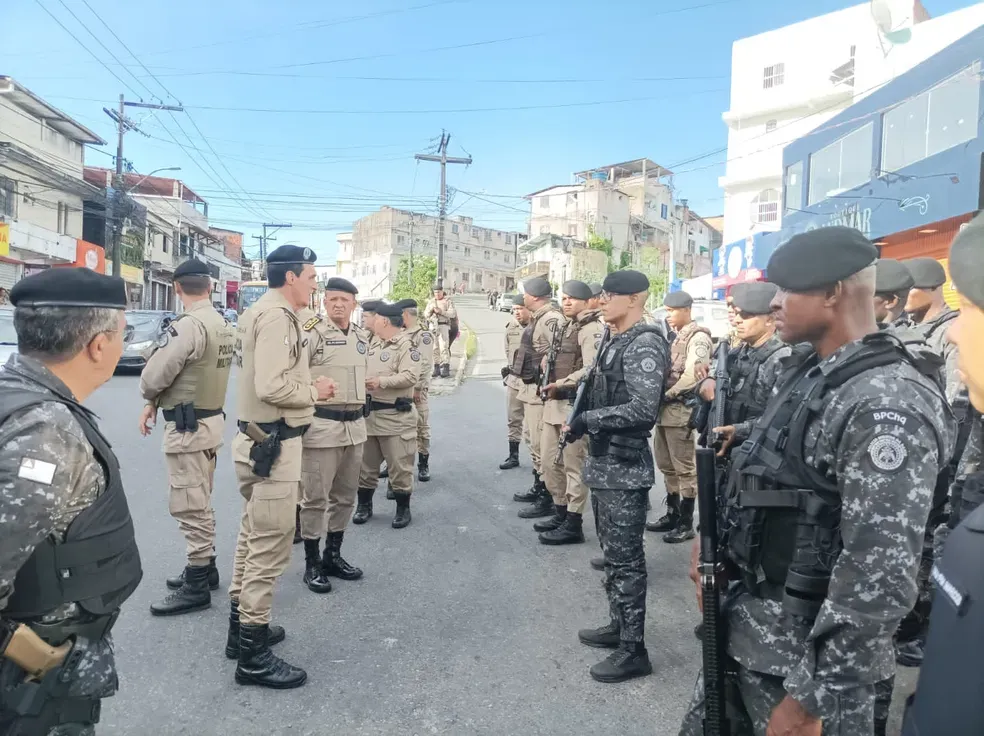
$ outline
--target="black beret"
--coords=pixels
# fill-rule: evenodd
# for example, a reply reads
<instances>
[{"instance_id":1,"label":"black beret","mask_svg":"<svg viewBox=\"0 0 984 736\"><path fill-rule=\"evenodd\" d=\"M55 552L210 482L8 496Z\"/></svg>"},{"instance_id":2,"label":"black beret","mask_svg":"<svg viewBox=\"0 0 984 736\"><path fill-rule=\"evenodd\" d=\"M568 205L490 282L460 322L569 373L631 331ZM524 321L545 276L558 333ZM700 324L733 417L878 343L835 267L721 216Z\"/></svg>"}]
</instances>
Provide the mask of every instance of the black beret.
<instances>
[{"instance_id":1,"label":"black beret","mask_svg":"<svg viewBox=\"0 0 984 736\"><path fill-rule=\"evenodd\" d=\"M281 245L266 256L267 264L295 265L306 264L312 264L316 262L316 255L310 248L293 245Z\"/></svg>"},{"instance_id":2,"label":"black beret","mask_svg":"<svg viewBox=\"0 0 984 736\"><path fill-rule=\"evenodd\" d=\"M663 302L664 306L671 308L690 308L693 303L693 299L691 295L684 291L678 291L676 292L672 292L666 295Z\"/></svg>"},{"instance_id":3,"label":"black beret","mask_svg":"<svg viewBox=\"0 0 984 736\"><path fill-rule=\"evenodd\" d=\"M593 296L591 289L586 283L578 280L569 280L564 283L561 289L562 293L570 298L587 301Z\"/></svg>"},{"instance_id":4,"label":"black beret","mask_svg":"<svg viewBox=\"0 0 984 736\"><path fill-rule=\"evenodd\" d=\"M933 258L925 257L907 260L904 264L911 275L913 283L911 288L924 289L935 289L943 285L947 281L946 273L942 265Z\"/></svg>"},{"instance_id":5,"label":"black beret","mask_svg":"<svg viewBox=\"0 0 984 736\"><path fill-rule=\"evenodd\" d=\"M414 309L418 308L418 302L412 298L408 298L396 302L395 306L399 307L402 310L410 309Z\"/></svg>"},{"instance_id":6,"label":"black beret","mask_svg":"<svg viewBox=\"0 0 984 736\"><path fill-rule=\"evenodd\" d=\"M748 282L740 282L732 286L728 295L732 300L733 304L738 298L740 293L744 292L746 286Z\"/></svg>"},{"instance_id":7,"label":"black beret","mask_svg":"<svg viewBox=\"0 0 984 736\"><path fill-rule=\"evenodd\" d=\"M984 215L979 215L959 232L951 246L949 263L954 285L961 295L980 308L984 310Z\"/></svg>"},{"instance_id":8,"label":"black beret","mask_svg":"<svg viewBox=\"0 0 984 736\"><path fill-rule=\"evenodd\" d=\"M901 292L912 288L915 283L906 265L896 259L883 259L876 260L876 281L875 292L881 294Z\"/></svg>"},{"instance_id":9,"label":"black beret","mask_svg":"<svg viewBox=\"0 0 984 736\"><path fill-rule=\"evenodd\" d=\"M517 293L519 294L514 295L512 299L512 304L515 306L525 306L524 297L522 293Z\"/></svg>"},{"instance_id":10,"label":"black beret","mask_svg":"<svg viewBox=\"0 0 984 736\"><path fill-rule=\"evenodd\" d=\"M402 317L403 313L403 309L399 303L387 304L389 303L381 302L375 307L375 313L380 316L387 317Z\"/></svg>"},{"instance_id":11,"label":"black beret","mask_svg":"<svg viewBox=\"0 0 984 736\"><path fill-rule=\"evenodd\" d=\"M380 300L368 300L363 302L361 306L363 312L377 314L378 307L384 303Z\"/></svg>"},{"instance_id":12,"label":"black beret","mask_svg":"<svg viewBox=\"0 0 984 736\"><path fill-rule=\"evenodd\" d=\"M775 250L768 262L767 271L768 279L782 289L795 292L804 292L830 286L857 273L872 264L878 257L878 249L857 229L841 226L828 226L795 235Z\"/></svg>"},{"instance_id":13,"label":"black beret","mask_svg":"<svg viewBox=\"0 0 984 736\"><path fill-rule=\"evenodd\" d=\"M524 293L536 298L543 298L550 297L552 293L552 289L550 283L545 279L541 277L535 277L525 280L522 284Z\"/></svg>"},{"instance_id":14,"label":"black beret","mask_svg":"<svg viewBox=\"0 0 984 736\"><path fill-rule=\"evenodd\" d=\"M640 272L633 270L620 270L609 274L604 280L602 287L603 291L616 295L630 295L648 291L650 284L648 278Z\"/></svg>"},{"instance_id":15,"label":"black beret","mask_svg":"<svg viewBox=\"0 0 984 736\"><path fill-rule=\"evenodd\" d=\"M348 293L354 295L358 295L358 290L356 286L346 279L339 277L330 277L326 283L325 287L325 291L339 291Z\"/></svg>"},{"instance_id":16,"label":"black beret","mask_svg":"<svg viewBox=\"0 0 984 736\"><path fill-rule=\"evenodd\" d=\"M184 276L194 275L195 276L210 276L209 270L207 264L197 259L192 258L185 261L178 265L174 272L174 279L178 279Z\"/></svg>"},{"instance_id":17,"label":"black beret","mask_svg":"<svg viewBox=\"0 0 984 736\"><path fill-rule=\"evenodd\" d=\"M600 296L601 292L602 292L603 288L601 284L596 282L593 282L588 285L591 291L592 297L596 297Z\"/></svg>"},{"instance_id":18,"label":"black beret","mask_svg":"<svg viewBox=\"0 0 984 736\"><path fill-rule=\"evenodd\" d=\"M13 286L9 295L10 302L16 307L66 307L127 309L127 295L125 283L122 278L104 275L83 267L58 267L48 269L22 279Z\"/></svg>"},{"instance_id":19,"label":"black beret","mask_svg":"<svg viewBox=\"0 0 984 736\"><path fill-rule=\"evenodd\" d=\"M778 287L772 283L762 282L748 282L741 285L742 289L732 290L734 306L743 312L754 315L765 315L771 313L771 301L778 291Z\"/></svg>"}]
</instances>

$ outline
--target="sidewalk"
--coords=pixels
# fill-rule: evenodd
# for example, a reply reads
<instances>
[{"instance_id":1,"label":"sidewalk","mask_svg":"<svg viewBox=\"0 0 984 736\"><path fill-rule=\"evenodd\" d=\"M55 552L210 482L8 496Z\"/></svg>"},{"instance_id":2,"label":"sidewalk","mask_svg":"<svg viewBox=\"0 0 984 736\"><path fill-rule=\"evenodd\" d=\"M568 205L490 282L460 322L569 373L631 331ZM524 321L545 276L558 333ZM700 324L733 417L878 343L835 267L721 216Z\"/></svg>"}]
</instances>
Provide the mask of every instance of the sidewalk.
<instances>
[{"instance_id":1,"label":"sidewalk","mask_svg":"<svg viewBox=\"0 0 984 736\"><path fill-rule=\"evenodd\" d=\"M470 330L459 318L459 335L451 345L450 378L431 378L430 385L430 396L441 396L453 393L463 380L467 366L466 347Z\"/></svg>"}]
</instances>

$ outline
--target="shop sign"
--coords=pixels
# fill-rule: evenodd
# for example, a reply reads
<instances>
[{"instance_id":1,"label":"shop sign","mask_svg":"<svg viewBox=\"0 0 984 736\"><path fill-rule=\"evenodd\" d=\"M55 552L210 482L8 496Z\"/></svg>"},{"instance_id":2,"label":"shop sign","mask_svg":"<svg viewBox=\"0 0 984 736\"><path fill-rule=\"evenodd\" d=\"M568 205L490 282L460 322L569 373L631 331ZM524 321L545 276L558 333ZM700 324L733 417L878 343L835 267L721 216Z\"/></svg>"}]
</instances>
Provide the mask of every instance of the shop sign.
<instances>
[{"instance_id":1,"label":"shop sign","mask_svg":"<svg viewBox=\"0 0 984 736\"><path fill-rule=\"evenodd\" d=\"M10 246L10 228L9 224L3 223L0 226L0 255L5 256L9 256Z\"/></svg>"},{"instance_id":2,"label":"shop sign","mask_svg":"<svg viewBox=\"0 0 984 736\"><path fill-rule=\"evenodd\" d=\"M871 237L872 232L871 225L872 207L862 207L860 203L855 203L834 212L825 219L815 218L807 224L805 230L810 231L823 227L834 226L842 226L857 229L867 237Z\"/></svg>"}]
</instances>

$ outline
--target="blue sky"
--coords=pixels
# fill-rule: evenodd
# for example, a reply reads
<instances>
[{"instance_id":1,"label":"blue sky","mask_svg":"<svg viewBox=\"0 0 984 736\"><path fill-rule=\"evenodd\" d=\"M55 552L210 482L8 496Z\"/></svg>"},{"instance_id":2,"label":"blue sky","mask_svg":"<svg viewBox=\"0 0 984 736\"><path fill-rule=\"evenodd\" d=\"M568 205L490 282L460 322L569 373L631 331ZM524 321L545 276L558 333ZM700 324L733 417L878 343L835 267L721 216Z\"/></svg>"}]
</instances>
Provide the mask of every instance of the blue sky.
<instances>
[{"instance_id":1,"label":"blue sky","mask_svg":"<svg viewBox=\"0 0 984 736\"><path fill-rule=\"evenodd\" d=\"M725 168L724 152L682 166L673 165L727 146L721 113L728 108L731 44L737 39L855 4L841 0L606 0L371 0L360 5L308 0L169 0L165 2L127 2L123 0L11 0L5 3L0 69L111 142L86 156L90 165L111 166L115 147L114 125L102 111L124 92L128 99L182 101L188 113L130 112L150 137L127 133L125 155L139 172L180 165L179 177L208 200L212 223L245 232L251 254L260 221L296 223L277 237L315 248L323 262L334 260L336 233L383 204L436 212L439 166L414 162L413 153L428 151L444 128L452 133L451 155L472 155L473 166L449 166L448 184L455 189L450 210L493 228L525 230L526 193L569 180L573 171L645 156L676 170L675 186L700 215L720 214L724 202L716 180ZM923 0L934 17L971 3L958 0Z\"/></svg>"}]
</instances>

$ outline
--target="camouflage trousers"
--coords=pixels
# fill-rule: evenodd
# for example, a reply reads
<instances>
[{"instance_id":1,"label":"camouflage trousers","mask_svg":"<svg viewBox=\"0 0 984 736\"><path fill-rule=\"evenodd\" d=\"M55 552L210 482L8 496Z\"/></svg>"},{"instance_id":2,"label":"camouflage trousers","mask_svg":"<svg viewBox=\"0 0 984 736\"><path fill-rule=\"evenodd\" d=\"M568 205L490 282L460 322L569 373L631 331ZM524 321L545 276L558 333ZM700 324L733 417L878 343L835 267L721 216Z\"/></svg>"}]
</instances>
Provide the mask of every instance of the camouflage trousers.
<instances>
[{"instance_id":1,"label":"camouflage trousers","mask_svg":"<svg viewBox=\"0 0 984 736\"><path fill-rule=\"evenodd\" d=\"M596 526L605 561L605 588L608 596L611 620L619 629L622 642L643 643L646 613L647 574L643 540L647 511L648 488L631 490L591 489L591 502L596 521Z\"/></svg>"},{"instance_id":2,"label":"camouflage trousers","mask_svg":"<svg viewBox=\"0 0 984 736\"><path fill-rule=\"evenodd\" d=\"M754 672L739 665L737 669L737 683L745 712L737 715L739 722L732 725L731 736L765 736L769 719L773 710L787 695L783 685L783 678ZM838 705L836 715L823 721L823 736L867 736L874 731L873 711L874 687L869 685L842 691L835 697ZM703 736L704 691L703 672L696 682L694 694L680 729L679 736Z\"/></svg>"}]
</instances>

